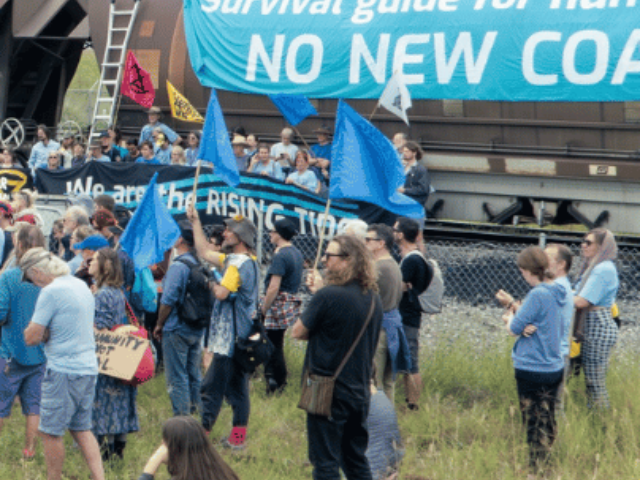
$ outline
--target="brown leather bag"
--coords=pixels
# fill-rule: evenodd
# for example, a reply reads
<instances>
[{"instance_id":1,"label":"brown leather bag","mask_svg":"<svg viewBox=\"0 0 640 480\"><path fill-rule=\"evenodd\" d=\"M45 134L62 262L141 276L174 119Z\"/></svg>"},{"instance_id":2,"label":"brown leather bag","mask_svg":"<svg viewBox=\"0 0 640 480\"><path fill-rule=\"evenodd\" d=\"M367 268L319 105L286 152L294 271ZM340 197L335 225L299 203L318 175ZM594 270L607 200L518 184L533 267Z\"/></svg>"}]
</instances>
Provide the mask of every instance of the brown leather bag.
<instances>
[{"instance_id":1,"label":"brown leather bag","mask_svg":"<svg viewBox=\"0 0 640 480\"><path fill-rule=\"evenodd\" d=\"M310 365L311 353L309 356L309 365L304 371L301 398L297 407L309 413L330 418L335 382L364 334L371 320L375 307L375 295L372 295L371 305L368 316L363 326L356 339L335 372L333 376L323 376L310 373L311 366Z\"/></svg>"}]
</instances>

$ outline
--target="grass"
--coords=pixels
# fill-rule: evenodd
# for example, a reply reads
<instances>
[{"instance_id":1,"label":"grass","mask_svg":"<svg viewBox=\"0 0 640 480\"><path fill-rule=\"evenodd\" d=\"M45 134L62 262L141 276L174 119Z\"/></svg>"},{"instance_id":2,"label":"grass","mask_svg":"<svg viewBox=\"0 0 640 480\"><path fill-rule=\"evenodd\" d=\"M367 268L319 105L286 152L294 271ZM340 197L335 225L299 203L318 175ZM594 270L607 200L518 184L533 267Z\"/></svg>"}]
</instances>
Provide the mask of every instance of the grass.
<instances>
[{"instance_id":1,"label":"grass","mask_svg":"<svg viewBox=\"0 0 640 480\"><path fill-rule=\"evenodd\" d=\"M415 413L407 411L402 404L402 387L398 388L396 401L401 431L407 447L400 478L411 479L448 480L519 479L527 478L527 449L518 409L508 341L479 350L470 343L453 336L441 336L438 346L423 355L424 388L421 411ZM587 410L582 377L569 384L564 417L560 422L560 432L551 463L541 477L556 480L640 479L640 452L638 446L640 427L640 370L636 361L630 358L614 357L609 379L612 410L598 414ZM252 411L248 433L248 449L236 454L221 452L243 480L294 479L311 478L311 469L307 462L307 445L304 413L296 408L299 392L298 382L303 356L301 345L288 342L287 356L291 372L290 385L282 396L268 399L263 392L264 383L258 379L252 380L251 391ZM107 469L107 479L137 479L147 459L160 441L162 421L172 415L162 376L140 387L138 401L141 431L131 436L124 462ZM0 479L46 479L46 472L40 444L35 462L24 464L21 458L24 421L16 407L0 437ZM66 479L88 479L88 471L78 451L73 448L67 435L67 455L64 472ZM216 442L230 431L231 409L226 405L210 437ZM166 471L162 469L157 479L168 479Z\"/></svg>"}]
</instances>

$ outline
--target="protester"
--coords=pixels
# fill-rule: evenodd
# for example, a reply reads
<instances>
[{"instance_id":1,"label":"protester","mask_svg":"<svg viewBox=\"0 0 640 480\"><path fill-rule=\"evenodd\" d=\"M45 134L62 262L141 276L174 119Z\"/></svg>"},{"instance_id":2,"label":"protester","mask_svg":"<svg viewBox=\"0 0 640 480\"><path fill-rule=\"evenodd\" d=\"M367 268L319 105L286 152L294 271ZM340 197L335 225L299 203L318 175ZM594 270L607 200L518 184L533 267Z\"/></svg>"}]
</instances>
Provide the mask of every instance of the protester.
<instances>
[{"instance_id":1,"label":"protester","mask_svg":"<svg viewBox=\"0 0 640 480\"><path fill-rule=\"evenodd\" d=\"M396 413L393 404L393 400L388 398L387 394L371 385L371 397L367 422L367 428L369 435L369 441L366 456L370 465L373 480L396 480L400 462L404 454Z\"/></svg>"},{"instance_id":2,"label":"protester","mask_svg":"<svg viewBox=\"0 0 640 480\"><path fill-rule=\"evenodd\" d=\"M367 236L367 232L369 227L366 222L360 219L351 219L341 222L338 228L338 235L347 235L354 236L364 241Z\"/></svg>"},{"instance_id":3,"label":"protester","mask_svg":"<svg viewBox=\"0 0 640 480\"><path fill-rule=\"evenodd\" d=\"M260 142L259 141L257 135L253 134L246 135L247 147L244 152L251 158L252 157L258 153L258 146Z\"/></svg>"},{"instance_id":4,"label":"protester","mask_svg":"<svg viewBox=\"0 0 640 480\"><path fill-rule=\"evenodd\" d=\"M122 459L127 441L127 434L140 430L136 404L137 390L135 386L127 385L115 377L99 374L97 379L95 399L93 407L93 431L101 448L103 462L115 457ZM93 290L95 297L95 329L108 331L124 323L126 318L125 301L123 290L123 277L119 258L116 252L110 248L102 248L94 253L88 271L94 281Z\"/></svg>"},{"instance_id":5,"label":"protester","mask_svg":"<svg viewBox=\"0 0 640 480\"><path fill-rule=\"evenodd\" d=\"M141 155L136 161L136 163L139 163L153 165L161 165L161 162L155 158L154 153L154 148L153 144L149 141L145 141L140 144L140 149Z\"/></svg>"},{"instance_id":6,"label":"protester","mask_svg":"<svg viewBox=\"0 0 640 480\"><path fill-rule=\"evenodd\" d=\"M312 157L310 161L311 168L317 176L320 181L327 185L329 180L332 149L332 144L330 140L332 132L325 126L322 126L313 132L317 135L318 143L312 146L310 150Z\"/></svg>"},{"instance_id":7,"label":"protester","mask_svg":"<svg viewBox=\"0 0 640 480\"><path fill-rule=\"evenodd\" d=\"M281 135L281 142L274 144L271 148L271 157L275 159L280 165L285 173L288 173L295 165L295 160L298 152L298 148L295 144L291 143L294 133L292 129L287 127L282 130Z\"/></svg>"},{"instance_id":8,"label":"protester","mask_svg":"<svg viewBox=\"0 0 640 480\"><path fill-rule=\"evenodd\" d=\"M237 164L238 170L241 173L246 171L249 165L250 157L244 153L245 148L247 147L246 138L240 135L236 135L231 142L235 158Z\"/></svg>"},{"instance_id":9,"label":"protester","mask_svg":"<svg viewBox=\"0 0 640 480\"><path fill-rule=\"evenodd\" d=\"M110 158L103 154L102 147L102 143L98 141L93 141L89 146L89 154L84 162L87 163L94 161L104 163L111 162Z\"/></svg>"},{"instance_id":10,"label":"protester","mask_svg":"<svg viewBox=\"0 0 640 480\"><path fill-rule=\"evenodd\" d=\"M123 160L128 153L128 149L126 148L126 144L123 140L120 128L116 125L110 125L107 130L110 137L113 148L119 151L120 156Z\"/></svg>"},{"instance_id":11,"label":"protester","mask_svg":"<svg viewBox=\"0 0 640 480\"><path fill-rule=\"evenodd\" d=\"M191 131L187 137L188 147L185 152L186 164L189 166L196 166L198 158L197 157L200 147L201 135L202 135L200 131Z\"/></svg>"},{"instance_id":12,"label":"protester","mask_svg":"<svg viewBox=\"0 0 640 480\"><path fill-rule=\"evenodd\" d=\"M250 333L253 318L258 308L259 278L258 266L253 257L256 239L256 228L251 221L244 217L238 216L225 220L224 242L221 249L228 255L212 252L209 248L197 211L191 206L188 211L188 217L193 223L196 250L199 256L216 267L223 268L222 280L212 286L216 300L211 319L211 329L209 347L214 352L214 359L206 373L202 388L202 401L203 405L202 424L206 431L210 431L216 421L225 398L233 408L233 427L230 436L223 440L223 446L234 449L244 449L250 410L249 379L248 375L233 358L236 338L247 338Z\"/></svg>"},{"instance_id":13,"label":"protester","mask_svg":"<svg viewBox=\"0 0 640 480\"><path fill-rule=\"evenodd\" d=\"M0 230L1 228L0 237L0 266L4 264L9 257L13 249L13 242L12 233L10 230L13 224L13 208L10 203L0 200Z\"/></svg>"},{"instance_id":14,"label":"protester","mask_svg":"<svg viewBox=\"0 0 640 480\"><path fill-rule=\"evenodd\" d=\"M46 360L43 345L28 346L25 344L24 331L32 317L40 290L36 285L22 281L22 271L18 268L12 268L5 271L0 277L0 326L2 331L0 349L0 432L3 425L3 419L9 417L16 396L20 396L20 403L23 414L26 418L26 426L25 447L23 451L23 458L29 460L34 458L36 438L39 420L41 383L44 375ZM26 252L33 248L45 247L45 239L40 229L34 226L25 226L16 231L16 256L19 261Z\"/></svg>"},{"instance_id":15,"label":"protester","mask_svg":"<svg viewBox=\"0 0 640 480\"><path fill-rule=\"evenodd\" d=\"M179 144L181 140L180 136L176 134L173 130L163 123L159 121L162 115L161 108L153 106L148 111L148 119L149 123L143 127L140 134L139 143L141 148L143 143L152 139L154 129L159 128L172 144Z\"/></svg>"},{"instance_id":16,"label":"protester","mask_svg":"<svg viewBox=\"0 0 640 480\"><path fill-rule=\"evenodd\" d=\"M203 227L203 231L204 231L208 240L208 248L214 253L222 251L222 245L224 241L224 235L225 225L208 225ZM211 321L207 326L205 330L203 345L204 349L203 354L203 366L205 374L213 359L214 354L209 344L210 337Z\"/></svg>"},{"instance_id":17,"label":"protester","mask_svg":"<svg viewBox=\"0 0 640 480\"><path fill-rule=\"evenodd\" d=\"M112 162L122 162L122 155L120 150L113 142L111 134L107 131L100 132L100 142L101 146L102 154L106 157Z\"/></svg>"},{"instance_id":18,"label":"protester","mask_svg":"<svg viewBox=\"0 0 640 480\"><path fill-rule=\"evenodd\" d=\"M162 464L166 464L171 480L239 480L239 478L216 451L209 441L205 431L193 417L180 416L171 418L164 423L162 433L162 443L148 461L139 480L153 480L157 471Z\"/></svg>"},{"instance_id":19,"label":"protester","mask_svg":"<svg viewBox=\"0 0 640 480\"><path fill-rule=\"evenodd\" d=\"M63 218L63 224L65 236L62 240L66 246L68 243L72 248L71 236L78 227L90 225L90 220L86 210L82 207L78 205L73 205L68 208ZM73 253L70 247L66 252L63 260L70 261L74 258L74 251ZM73 266L69 268L73 270ZM79 267L79 262L77 266Z\"/></svg>"},{"instance_id":20,"label":"protester","mask_svg":"<svg viewBox=\"0 0 640 480\"><path fill-rule=\"evenodd\" d=\"M313 172L309 170L309 157L307 151L301 150L296 154L295 161L296 171L295 171L287 176L285 183L296 185L306 190L316 193L318 190L320 185L316 176Z\"/></svg>"},{"instance_id":21,"label":"protester","mask_svg":"<svg viewBox=\"0 0 640 480\"><path fill-rule=\"evenodd\" d=\"M62 155L58 152L50 152L48 156L47 170L52 172L59 171L63 169L62 162Z\"/></svg>"},{"instance_id":22,"label":"protester","mask_svg":"<svg viewBox=\"0 0 640 480\"><path fill-rule=\"evenodd\" d=\"M578 310L575 334L582 344L581 352L588 398L590 407L609 408L609 398L606 386L606 377L612 350L617 340L618 329L612 317L611 308L615 301L619 286L618 272L613 261L617 256L617 245L613 234L605 229L593 229L585 236L582 245L582 263L576 289L575 306Z\"/></svg>"},{"instance_id":23,"label":"protester","mask_svg":"<svg viewBox=\"0 0 640 480\"><path fill-rule=\"evenodd\" d=\"M71 167L74 168L79 167L85 164L86 160L86 149L84 145L78 142L74 147L73 153L73 157L71 161Z\"/></svg>"},{"instance_id":24,"label":"protester","mask_svg":"<svg viewBox=\"0 0 640 480\"><path fill-rule=\"evenodd\" d=\"M59 153L61 154L61 166L66 169L71 167L76 141L73 133L67 131L64 135Z\"/></svg>"},{"instance_id":25,"label":"protester","mask_svg":"<svg viewBox=\"0 0 640 480\"><path fill-rule=\"evenodd\" d=\"M107 211L113 214L115 207L115 200L113 196L106 194L102 194L94 197L94 212L96 213L102 210Z\"/></svg>"},{"instance_id":26,"label":"protester","mask_svg":"<svg viewBox=\"0 0 640 480\"><path fill-rule=\"evenodd\" d=\"M403 150L405 145L409 139L408 135L406 133L398 132L393 137L392 142L401 159L403 155Z\"/></svg>"},{"instance_id":27,"label":"protester","mask_svg":"<svg viewBox=\"0 0 640 480\"><path fill-rule=\"evenodd\" d=\"M562 329L562 311L565 301L565 288L552 282L547 276L548 262L546 255L539 247L528 247L518 255L517 264L524 279L532 288L515 314L513 314L513 304L508 304L508 310L503 317L508 331L515 336L520 336L513 347L512 354L523 422L527 430L527 442L529 446L529 466L534 469L542 466L547 460L556 435L555 407L558 389L563 377L564 363L560 348Z\"/></svg>"},{"instance_id":28,"label":"protester","mask_svg":"<svg viewBox=\"0 0 640 480\"><path fill-rule=\"evenodd\" d=\"M63 258L69 245L64 245L62 241L64 237L64 228L63 221L60 217L53 222L51 232L49 238L49 251L53 253L59 257L59 258Z\"/></svg>"},{"instance_id":29,"label":"protester","mask_svg":"<svg viewBox=\"0 0 640 480\"><path fill-rule=\"evenodd\" d=\"M126 145L127 154L123 158L123 162L128 163L136 163L141 156L136 139L131 138L127 140Z\"/></svg>"},{"instance_id":30,"label":"protester","mask_svg":"<svg viewBox=\"0 0 640 480\"><path fill-rule=\"evenodd\" d=\"M339 471L341 467L348 479L372 479L370 467L365 454L368 442L368 435L366 423L369 407L373 361L382 322L382 306L377 292L376 271L373 257L361 240L348 236L337 236L328 245L323 258L326 271L326 288L317 271L312 277L309 287L314 295L292 330L293 338L309 341L304 368L310 374L332 377L368 321L370 321L355 348L335 382L330 419L317 415L307 414L307 434L309 449L309 458L314 468L313 476L315 480L340 478Z\"/></svg>"},{"instance_id":31,"label":"protester","mask_svg":"<svg viewBox=\"0 0 640 480\"><path fill-rule=\"evenodd\" d=\"M35 194L29 190L21 190L12 194L12 205L15 215L25 212L28 213L32 211L35 207Z\"/></svg>"},{"instance_id":32,"label":"protester","mask_svg":"<svg viewBox=\"0 0 640 480\"><path fill-rule=\"evenodd\" d=\"M368 227L365 239L367 248L371 251L376 262L376 268L378 275L377 283L384 313L379 342L375 357L376 372L375 383L378 389L382 389L392 403L395 399L395 377L397 373L402 371L406 372L411 369L411 355L402 324L402 319L398 309L403 294L402 279L402 273L398 265L391 255L394 243L393 229L383 224L375 224Z\"/></svg>"},{"instance_id":33,"label":"protester","mask_svg":"<svg viewBox=\"0 0 640 480\"><path fill-rule=\"evenodd\" d=\"M175 165L182 166L186 165L186 160L185 151L182 147L178 146L173 146L171 152L171 165Z\"/></svg>"},{"instance_id":34,"label":"protester","mask_svg":"<svg viewBox=\"0 0 640 480\"><path fill-rule=\"evenodd\" d=\"M278 163L271 159L269 146L265 142L258 145L258 153L251 160L250 166L247 171L251 173L267 176L282 181L284 180L284 174L281 167Z\"/></svg>"},{"instance_id":35,"label":"protester","mask_svg":"<svg viewBox=\"0 0 640 480\"><path fill-rule=\"evenodd\" d=\"M264 368L267 393L271 394L284 388L287 382L287 371L284 353L284 337L287 329L295 323L300 317L302 301L298 294L301 285L304 265L304 259L301 253L290 241L297 233L296 225L289 219L282 219L275 222L273 228L270 232L270 241L276 247L275 254L269 267L265 280L265 295L262 300L261 309L265 319L265 326L268 336L275 348L273 355L265 364Z\"/></svg>"},{"instance_id":36,"label":"protester","mask_svg":"<svg viewBox=\"0 0 640 480\"><path fill-rule=\"evenodd\" d=\"M421 205L426 205L430 191L430 181L428 172L426 168L418 162L422 159L423 155L422 149L416 142L408 141L403 148L403 161L406 177L404 186L399 188L398 192L403 194L413 199Z\"/></svg>"},{"instance_id":37,"label":"protester","mask_svg":"<svg viewBox=\"0 0 640 480\"><path fill-rule=\"evenodd\" d=\"M74 276L81 267L85 268L83 265L84 258L80 250L76 250L76 246L82 243L87 238L97 234L90 225L82 225L74 230L69 239L69 251L74 255L67 263L70 269L71 274Z\"/></svg>"},{"instance_id":38,"label":"protester","mask_svg":"<svg viewBox=\"0 0 640 480\"><path fill-rule=\"evenodd\" d=\"M411 369L404 379L405 392L407 405L410 410L418 410L419 402L422 386L419 364L419 345L422 311L418 297L429 287L434 273L432 268L420 252L416 243L420 229L417 221L406 218L399 218L394 225L395 240L399 248L402 259L400 266L403 284L403 293L399 308L403 326L411 354Z\"/></svg>"},{"instance_id":39,"label":"protester","mask_svg":"<svg viewBox=\"0 0 640 480\"><path fill-rule=\"evenodd\" d=\"M167 272L162 283L163 291L159 306L157 323L153 335L162 342L167 389L171 400L174 416L191 414L201 410L200 392L201 378L199 367L201 359L201 344L204 328L197 328L190 325L179 315L179 306L184 302L187 284L190 276L190 269L187 263L194 265L199 263L193 254L194 242L194 230L188 222L183 221L179 224L181 234L174 247L177 254Z\"/></svg>"},{"instance_id":40,"label":"protester","mask_svg":"<svg viewBox=\"0 0 640 480\"><path fill-rule=\"evenodd\" d=\"M112 212L102 209L97 210L91 218L92 225L96 231L105 237L109 242L110 246L115 246L115 242L111 241L112 234L109 229L109 228L118 224Z\"/></svg>"},{"instance_id":41,"label":"protester","mask_svg":"<svg viewBox=\"0 0 640 480\"><path fill-rule=\"evenodd\" d=\"M153 133L154 138L155 150L155 158L163 165L170 165L172 162L172 152L173 148L169 140L165 135L160 128L156 128Z\"/></svg>"},{"instance_id":42,"label":"protester","mask_svg":"<svg viewBox=\"0 0 640 480\"><path fill-rule=\"evenodd\" d=\"M39 168L47 168L48 153L60 150L60 144L52 139L50 130L44 125L37 125L37 135L38 141L32 148L30 157L28 163L29 167L34 171Z\"/></svg>"},{"instance_id":43,"label":"protester","mask_svg":"<svg viewBox=\"0 0 640 480\"><path fill-rule=\"evenodd\" d=\"M95 252L101 249L109 246L108 241L101 235L94 231L94 233L86 238L82 241L74 244L73 248L81 255L83 260L73 276L84 281L88 287L92 287L94 284L93 278L89 271Z\"/></svg>"},{"instance_id":44,"label":"protester","mask_svg":"<svg viewBox=\"0 0 640 480\"><path fill-rule=\"evenodd\" d=\"M87 286L70 275L68 266L60 259L41 248L33 248L23 255L20 261L20 267L25 277L41 289L31 321L24 333L25 343L31 347L45 342L46 370L42 385L39 429L43 443L48 480L61 480L65 455L64 434L67 429L77 443L88 466L93 480L104 480L104 472L98 444L92 432L92 412L98 368L95 352L96 348L93 329L95 305L93 296Z\"/></svg>"}]
</instances>

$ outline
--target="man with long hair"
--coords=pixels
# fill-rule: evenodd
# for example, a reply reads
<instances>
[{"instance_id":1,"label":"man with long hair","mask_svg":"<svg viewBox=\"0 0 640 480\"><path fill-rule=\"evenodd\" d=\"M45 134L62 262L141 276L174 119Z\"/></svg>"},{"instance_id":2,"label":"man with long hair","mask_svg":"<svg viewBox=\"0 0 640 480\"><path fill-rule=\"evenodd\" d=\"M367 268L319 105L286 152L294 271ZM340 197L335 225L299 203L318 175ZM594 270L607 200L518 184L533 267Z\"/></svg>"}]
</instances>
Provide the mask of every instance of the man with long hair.
<instances>
[{"instance_id":1,"label":"man with long hair","mask_svg":"<svg viewBox=\"0 0 640 480\"><path fill-rule=\"evenodd\" d=\"M309 341L304 369L310 374L332 377L363 329L373 305L371 319L353 352L335 381L330 418L308 414L307 421L309 457L314 469L313 476L315 480L340 478L338 469L342 468L348 479L372 479L372 474L365 454L368 443L367 420L370 398L370 380L372 376L372 365L382 322L382 305L378 294L377 273L373 257L361 240L350 236L337 236L328 245L323 258L326 271L324 282L316 272L309 286L314 295L302 316L293 326L292 337Z\"/></svg>"}]
</instances>

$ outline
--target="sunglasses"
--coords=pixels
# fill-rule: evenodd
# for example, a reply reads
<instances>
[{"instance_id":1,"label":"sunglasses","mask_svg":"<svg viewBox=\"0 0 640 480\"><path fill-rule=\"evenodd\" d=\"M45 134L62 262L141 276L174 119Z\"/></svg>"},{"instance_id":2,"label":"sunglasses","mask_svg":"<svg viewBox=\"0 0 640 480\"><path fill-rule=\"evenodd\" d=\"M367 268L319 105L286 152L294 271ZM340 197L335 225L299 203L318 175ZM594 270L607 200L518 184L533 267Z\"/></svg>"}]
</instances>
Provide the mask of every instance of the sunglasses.
<instances>
[{"instance_id":1,"label":"sunglasses","mask_svg":"<svg viewBox=\"0 0 640 480\"><path fill-rule=\"evenodd\" d=\"M365 242L376 241L381 241L381 239L379 238L371 238L367 237L366 239L365 237Z\"/></svg>"},{"instance_id":2,"label":"sunglasses","mask_svg":"<svg viewBox=\"0 0 640 480\"><path fill-rule=\"evenodd\" d=\"M333 257L348 257L348 255L346 254L329 253L325 253L324 256L328 258Z\"/></svg>"}]
</instances>

